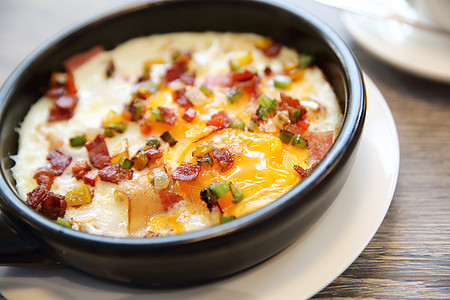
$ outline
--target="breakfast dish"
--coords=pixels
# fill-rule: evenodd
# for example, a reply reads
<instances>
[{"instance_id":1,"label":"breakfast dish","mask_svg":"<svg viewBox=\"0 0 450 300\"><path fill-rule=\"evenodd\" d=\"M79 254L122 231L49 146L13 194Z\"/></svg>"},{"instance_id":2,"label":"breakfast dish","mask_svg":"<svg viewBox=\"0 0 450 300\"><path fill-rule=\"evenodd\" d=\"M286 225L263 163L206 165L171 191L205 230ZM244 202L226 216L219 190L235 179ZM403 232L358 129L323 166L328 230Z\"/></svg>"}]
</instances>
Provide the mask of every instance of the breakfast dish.
<instances>
[{"instance_id":1,"label":"breakfast dish","mask_svg":"<svg viewBox=\"0 0 450 300\"><path fill-rule=\"evenodd\" d=\"M365 49L381 60L397 68L412 74L425 78L445 83L450 83L450 55L448 55L450 47L450 36L423 30L415 28L411 26L393 21L378 20L348 13L343 13L342 18L343 22L346 27L355 40Z\"/></svg>"},{"instance_id":2,"label":"breakfast dish","mask_svg":"<svg viewBox=\"0 0 450 300\"><path fill-rule=\"evenodd\" d=\"M399 168L399 142L394 119L384 98L371 79L365 76L368 99L368 106L365 127L355 161L347 181L331 207L326 212L304 235L283 252L259 265L244 272L213 283L184 289L164 289L160 290L134 289L103 282L69 268L61 269L45 270L5 267L0 268L0 290L7 299L42 299L51 300L65 298L77 298L105 300L124 298L140 298L165 299L169 298L196 299L222 299L235 298L272 299L276 298L289 299L308 299L324 288L343 272L361 253L373 237L388 211L396 186Z\"/></svg>"},{"instance_id":3,"label":"breakfast dish","mask_svg":"<svg viewBox=\"0 0 450 300\"><path fill-rule=\"evenodd\" d=\"M329 150L339 131L343 116L336 97L321 70L311 63L313 58L276 43L271 39L252 34L208 33L174 33L133 39L107 52L99 46L68 59L64 64L66 72L53 72L47 93L33 106L19 129L19 152L14 158L16 164L13 171L19 193L33 209L63 225L93 234L123 237L156 237L196 231L238 218L272 202L289 190L311 172Z\"/></svg>"}]
</instances>

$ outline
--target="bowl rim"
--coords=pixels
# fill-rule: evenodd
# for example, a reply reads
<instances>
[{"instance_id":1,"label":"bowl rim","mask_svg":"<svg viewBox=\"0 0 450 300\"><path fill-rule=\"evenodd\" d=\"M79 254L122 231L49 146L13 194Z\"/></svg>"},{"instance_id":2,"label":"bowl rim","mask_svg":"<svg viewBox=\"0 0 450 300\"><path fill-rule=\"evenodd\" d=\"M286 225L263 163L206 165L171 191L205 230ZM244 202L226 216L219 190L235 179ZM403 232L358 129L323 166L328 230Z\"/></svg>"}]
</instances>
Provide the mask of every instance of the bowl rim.
<instances>
[{"instance_id":1,"label":"bowl rim","mask_svg":"<svg viewBox=\"0 0 450 300\"><path fill-rule=\"evenodd\" d=\"M334 30L318 18L307 11L290 3L265 0L223 0L222 3L243 2L261 4L291 13L310 25L327 43L339 60L346 76L344 80L348 86L345 102L347 103L340 131L329 151L313 171L293 188L271 203L233 221L197 231L177 235L154 238L117 237L97 235L66 228L47 218L37 213L27 205L25 201L20 198L16 191L9 183L2 168L2 178L0 183L2 200L7 205L2 205L3 209L11 211L29 225L56 240L61 238L75 242L86 242L90 244L106 244L110 246L123 247L131 246L136 247L170 247L182 244L199 242L222 237L260 223L292 205L293 196L302 197L318 186L342 159L355 138L359 136L364 122L366 105L365 100L365 91L362 73L354 55L350 49ZM9 98L15 84L16 79L20 78L23 72L34 60L42 55L57 42L69 37L83 29L149 7L184 2L186 0L153 0L148 2L129 5L88 17L64 29L36 48L19 64L6 80L0 90L0 106L3 118L5 99ZM199 2L208 2L205 0L193 0ZM361 101L355 101L359 97ZM350 78L358 81L353 82Z\"/></svg>"}]
</instances>

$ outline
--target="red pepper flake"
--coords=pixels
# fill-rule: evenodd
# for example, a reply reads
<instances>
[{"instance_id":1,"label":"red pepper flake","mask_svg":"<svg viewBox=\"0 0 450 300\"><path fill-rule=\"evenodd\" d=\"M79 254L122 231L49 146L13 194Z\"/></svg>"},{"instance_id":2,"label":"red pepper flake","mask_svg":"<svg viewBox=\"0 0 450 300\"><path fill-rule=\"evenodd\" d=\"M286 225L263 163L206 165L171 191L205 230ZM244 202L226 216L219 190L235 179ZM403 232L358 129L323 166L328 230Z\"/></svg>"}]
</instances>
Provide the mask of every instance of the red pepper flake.
<instances>
[{"instance_id":1,"label":"red pepper flake","mask_svg":"<svg viewBox=\"0 0 450 300\"><path fill-rule=\"evenodd\" d=\"M54 172L51 168L47 167L41 167L36 170L33 176L33 177L36 181L38 185L43 186L48 190L50 190L52 185L54 181L54 177L56 176Z\"/></svg>"},{"instance_id":2,"label":"red pepper flake","mask_svg":"<svg viewBox=\"0 0 450 300\"><path fill-rule=\"evenodd\" d=\"M72 118L76 106L78 102L78 97L74 95L64 95L60 97L54 102L54 106L50 109L50 113L48 119L49 123L50 122L65 120Z\"/></svg>"},{"instance_id":3,"label":"red pepper flake","mask_svg":"<svg viewBox=\"0 0 450 300\"><path fill-rule=\"evenodd\" d=\"M232 156L228 150L224 148L220 148L222 149L213 149L211 152L212 156L218 161L221 171L221 172L225 172L229 170L233 167L234 161L233 157Z\"/></svg>"},{"instance_id":4,"label":"red pepper flake","mask_svg":"<svg viewBox=\"0 0 450 300\"><path fill-rule=\"evenodd\" d=\"M89 159L91 163L95 168L100 169L111 165L109 153L106 143L102 135L97 135L95 139L89 143L85 144L85 146L88 152Z\"/></svg>"},{"instance_id":5,"label":"red pepper flake","mask_svg":"<svg viewBox=\"0 0 450 300\"><path fill-rule=\"evenodd\" d=\"M195 180L198 176L200 172L201 168L199 164L193 163L189 163L183 162L180 166L176 168L172 174L173 181L174 180L187 181L191 181Z\"/></svg>"},{"instance_id":6,"label":"red pepper flake","mask_svg":"<svg viewBox=\"0 0 450 300\"><path fill-rule=\"evenodd\" d=\"M193 106L191 102L189 101L185 95L186 90L187 89L183 88L174 91L173 97L177 103L179 105L183 107L191 107Z\"/></svg>"},{"instance_id":7,"label":"red pepper flake","mask_svg":"<svg viewBox=\"0 0 450 300\"><path fill-rule=\"evenodd\" d=\"M158 107L159 111L160 110L163 121L171 125L175 124L176 120L176 113L172 110L168 108L162 107Z\"/></svg>"},{"instance_id":8,"label":"red pepper flake","mask_svg":"<svg viewBox=\"0 0 450 300\"><path fill-rule=\"evenodd\" d=\"M222 129L229 126L229 125L232 121L226 113L227 112L221 111L220 111L215 114L212 115L210 120L208 122L207 120L207 125L210 126L217 127L218 129Z\"/></svg>"},{"instance_id":9,"label":"red pepper flake","mask_svg":"<svg viewBox=\"0 0 450 300\"><path fill-rule=\"evenodd\" d=\"M133 176L133 170L130 170L121 168L119 164L114 164L104 167L103 169L99 170L98 174L101 180L113 183L118 184L123 181L127 180L131 180Z\"/></svg>"},{"instance_id":10,"label":"red pepper flake","mask_svg":"<svg viewBox=\"0 0 450 300\"><path fill-rule=\"evenodd\" d=\"M38 187L34 188L31 192L27 193L27 198L26 200L28 205L34 209L35 209L41 204L44 199L46 195L47 191L46 187L39 185Z\"/></svg>"},{"instance_id":11,"label":"red pepper flake","mask_svg":"<svg viewBox=\"0 0 450 300\"><path fill-rule=\"evenodd\" d=\"M45 196L41 204L41 208L40 208L39 212L45 216L55 221L58 217L62 218L64 217L67 204L63 195L56 194L52 192L46 192Z\"/></svg>"},{"instance_id":12,"label":"red pepper flake","mask_svg":"<svg viewBox=\"0 0 450 300\"><path fill-rule=\"evenodd\" d=\"M60 176L64 171L66 167L71 163L72 157L67 155L65 155L58 149L51 151L47 156L47 161L48 159L52 167L52 171L54 172L56 176Z\"/></svg>"},{"instance_id":13,"label":"red pepper flake","mask_svg":"<svg viewBox=\"0 0 450 300\"><path fill-rule=\"evenodd\" d=\"M168 188L164 189L159 192L159 196L161 201L161 203L166 211L175 204L183 200L183 198L172 190L173 189L169 186Z\"/></svg>"},{"instance_id":14,"label":"red pepper flake","mask_svg":"<svg viewBox=\"0 0 450 300\"><path fill-rule=\"evenodd\" d=\"M192 122L194 119L196 115L196 111L192 108L188 108L187 111L186 109L183 115L183 119L187 121L188 122Z\"/></svg>"}]
</instances>

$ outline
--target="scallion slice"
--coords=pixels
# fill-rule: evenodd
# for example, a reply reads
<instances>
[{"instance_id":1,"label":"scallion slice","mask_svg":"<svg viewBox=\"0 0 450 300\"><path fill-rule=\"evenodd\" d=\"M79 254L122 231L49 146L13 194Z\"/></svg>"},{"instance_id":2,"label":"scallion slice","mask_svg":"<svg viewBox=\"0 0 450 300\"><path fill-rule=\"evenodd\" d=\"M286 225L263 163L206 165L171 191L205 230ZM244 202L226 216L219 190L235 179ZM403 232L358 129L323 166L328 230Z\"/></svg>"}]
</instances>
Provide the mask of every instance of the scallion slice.
<instances>
[{"instance_id":1,"label":"scallion slice","mask_svg":"<svg viewBox=\"0 0 450 300\"><path fill-rule=\"evenodd\" d=\"M225 195L230 189L228 183L225 181L217 181L208 186L211 193L214 197L219 198Z\"/></svg>"},{"instance_id":2,"label":"scallion slice","mask_svg":"<svg viewBox=\"0 0 450 300\"><path fill-rule=\"evenodd\" d=\"M293 138L292 143L293 145L302 148L306 148L308 145L308 143L306 139L304 139L301 135L297 135Z\"/></svg>"},{"instance_id":3,"label":"scallion slice","mask_svg":"<svg viewBox=\"0 0 450 300\"><path fill-rule=\"evenodd\" d=\"M213 92L204 84L202 84L199 89L200 89L200 90L205 96L209 97L213 95Z\"/></svg>"},{"instance_id":4,"label":"scallion slice","mask_svg":"<svg viewBox=\"0 0 450 300\"><path fill-rule=\"evenodd\" d=\"M121 168L126 169L130 169L133 165L133 161L129 159L129 158L124 155L123 155L120 160L119 164Z\"/></svg>"},{"instance_id":5,"label":"scallion slice","mask_svg":"<svg viewBox=\"0 0 450 300\"><path fill-rule=\"evenodd\" d=\"M159 148L161 145L159 139L156 137L149 137L146 142L147 145L151 147Z\"/></svg>"},{"instance_id":6,"label":"scallion slice","mask_svg":"<svg viewBox=\"0 0 450 300\"><path fill-rule=\"evenodd\" d=\"M162 122L163 122L162 114L160 110L157 108L152 108L152 115L157 121Z\"/></svg>"},{"instance_id":7,"label":"scallion slice","mask_svg":"<svg viewBox=\"0 0 450 300\"><path fill-rule=\"evenodd\" d=\"M113 131L111 129L107 128L104 130L104 135L107 137L113 137L115 135Z\"/></svg>"},{"instance_id":8,"label":"scallion slice","mask_svg":"<svg viewBox=\"0 0 450 300\"><path fill-rule=\"evenodd\" d=\"M85 136L83 135L79 136L77 136L69 139L70 145L70 146L76 148L74 147L79 147L83 146L86 142Z\"/></svg>"},{"instance_id":9,"label":"scallion slice","mask_svg":"<svg viewBox=\"0 0 450 300\"><path fill-rule=\"evenodd\" d=\"M295 109L294 114L293 122L296 123L298 121L301 114L301 110L299 109Z\"/></svg>"},{"instance_id":10,"label":"scallion slice","mask_svg":"<svg viewBox=\"0 0 450 300\"><path fill-rule=\"evenodd\" d=\"M127 124L121 123L110 123L108 127L111 129L115 130L122 133L126 131L127 127Z\"/></svg>"},{"instance_id":11,"label":"scallion slice","mask_svg":"<svg viewBox=\"0 0 450 300\"><path fill-rule=\"evenodd\" d=\"M245 198L245 196L237 186L232 182L230 182L229 185L230 190L233 196L233 200L232 201L233 203L237 203L241 201L241 200Z\"/></svg>"},{"instance_id":12,"label":"scallion slice","mask_svg":"<svg viewBox=\"0 0 450 300\"><path fill-rule=\"evenodd\" d=\"M304 54L299 54L298 57L298 66L302 68L306 68L310 66L314 60L314 57L310 55Z\"/></svg>"},{"instance_id":13,"label":"scallion slice","mask_svg":"<svg viewBox=\"0 0 450 300\"><path fill-rule=\"evenodd\" d=\"M274 84L275 87L282 88L289 88L292 82L292 80L289 76L283 75L276 75L273 80Z\"/></svg>"},{"instance_id":14,"label":"scallion slice","mask_svg":"<svg viewBox=\"0 0 450 300\"><path fill-rule=\"evenodd\" d=\"M165 131L160 137L163 141L169 143L170 146L174 146L177 142L174 137L173 137L169 131Z\"/></svg>"},{"instance_id":15,"label":"scallion slice","mask_svg":"<svg viewBox=\"0 0 450 300\"><path fill-rule=\"evenodd\" d=\"M257 102L258 104L263 107L267 107L272 103L272 99L265 95L266 94L262 94L258 97Z\"/></svg>"},{"instance_id":16,"label":"scallion slice","mask_svg":"<svg viewBox=\"0 0 450 300\"><path fill-rule=\"evenodd\" d=\"M237 100L243 96L243 90L238 86L234 86L234 87L227 91L226 94L230 102L233 103L237 101Z\"/></svg>"},{"instance_id":17,"label":"scallion slice","mask_svg":"<svg viewBox=\"0 0 450 300\"><path fill-rule=\"evenodd\" d=\"M235 128L238 129L245 130L245 123L241 122L233 122L229 124L230 129L231 128Z\"/></svg>"},{"instance_id":18,"label":"scallion slice","mask_svg":"<svg viewBox=\"0 0 450 300\"><path fill-rule=\"evenodd\" d=\"M294 137L294 133L284 129L281 129L280 134L279 132L279 137L282 142L286 144L289 144L293 138Z\"/></svg>"},{"instance_id":19,"label":"scallion slice","mask_svg":"<svg viewBox=\"0 0 450 300\"><path fill-rule=\"evenodd\" d=\"M66 227L71 228L72 226L69 221L66 220L60 217L58 217L56 221L59 224Z\"/></svg>"},{"instance_id":20,"label":"scallion slice","mask_svg":"<svg viewBox=\"0 0 450 300\"><path fill-rule=\"evenodd\" d=\"M133 105L132 116L132 121L136 122L137 121L139 120L141 115L142 109L142 105L140 104L135 104Z\"/></svg>"},{"instance_id":21,"label":"scallion slice","mask_svg":"<svg viewBox=\"0 0 450 300\"><path fill-rule=\"evenodd\" d=\"M231 221L236 219L236 217L234 216L221 216L220 219L221 224Z\"/></svg>"}]
</instances>

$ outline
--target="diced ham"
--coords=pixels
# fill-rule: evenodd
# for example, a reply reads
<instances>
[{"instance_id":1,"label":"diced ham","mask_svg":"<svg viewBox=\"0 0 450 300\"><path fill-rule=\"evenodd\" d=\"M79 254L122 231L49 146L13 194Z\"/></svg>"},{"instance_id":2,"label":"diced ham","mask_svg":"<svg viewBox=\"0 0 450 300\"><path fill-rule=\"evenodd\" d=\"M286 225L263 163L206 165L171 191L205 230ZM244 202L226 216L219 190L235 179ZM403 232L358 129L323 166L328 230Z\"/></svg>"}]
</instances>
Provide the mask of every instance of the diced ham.
<instances>
[{"instance_id":1,"label":"diced ham","mask_svg":"<svg viewBox=\"0 0 450 300\"><path fill-rule=\"evenodd\" d=\"M187 181L191 181L195 180L198 176L200 172L201 168L199 164L193 163L189 163L183 162L180 166L176 168L172 174L173 181L174 180Z\"/></svg>"},{"instance_id":2,"label":"diced ham","mask_svg":"<svg viewBox=\"0 0 450 300\"><path fill-rule=\"evenodd\" d=\"M107 166L111 165L109 153L106 143L102 135L97 135L95 139L89 143L85 144L85 146L88 151L89 160L94 167L98 169L101 169Z\"/></svg>"},{"instance_id":3,"label":"diced ham","mask_svg":"<svg viewBox=\"0 0 450 300\"><path fill-rule=\"evenodd\" d=\"M67 60L63 62L64 67L68 72L73 73L76 69L96 55L100 53L105 51L105 49L101 46L94 46L94 47L88 50L75 55L71 57Z\"/></svg>"},{"instance_id":4,"label":"diced ham","mask_svg":"<svg viewBox=\"0 0 450 300\"><path fill-rule=\"evenodd\" d=\"M121 183L122 181L131 180L133 177L133 170L124 169L120 167L121 166L117 164L113 164L105 167L99 170L98 174L101 180L117 184Z\"/></svg>"}]
</instances>

